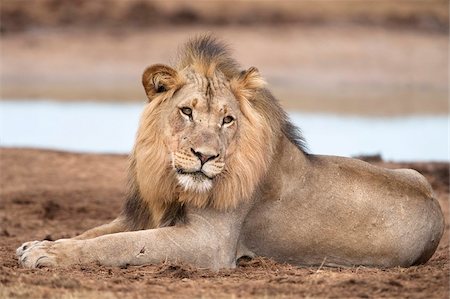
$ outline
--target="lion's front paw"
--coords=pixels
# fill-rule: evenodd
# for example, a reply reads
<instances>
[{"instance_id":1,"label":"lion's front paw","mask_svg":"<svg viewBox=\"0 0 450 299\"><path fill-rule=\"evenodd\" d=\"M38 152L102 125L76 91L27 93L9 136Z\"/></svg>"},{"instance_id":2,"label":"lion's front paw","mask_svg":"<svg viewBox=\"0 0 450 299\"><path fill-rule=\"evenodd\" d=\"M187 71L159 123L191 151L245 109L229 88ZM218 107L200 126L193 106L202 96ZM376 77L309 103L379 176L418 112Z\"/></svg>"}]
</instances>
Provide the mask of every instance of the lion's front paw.
<instances>
[{"instance_id":1,"label":"lion's front paw","mask_svg":"<svg viewBox=\"0 0 450 299\"><path fill-rule=\"evenodd\" d=\"M73 240L59 240L54 242L48 241L37 241L27 242L21 245L16 251L19 263L24 267L29 268L50 267L63 266L67 266L77 262L77 253L79 252L75 243Z\"/></svg>"},{"instance_id":2,"label":"lion's front paw","mask_svg":"<svg viewBox=\"0 0 450 299\"><path fill-rule=\"evenodd\" d=\"M29 241L31 242L26 242L21 245L21 246L16 249L16 254L18 257L22 255L26 250L43 241Z\"/></svg>"}]
</instances>

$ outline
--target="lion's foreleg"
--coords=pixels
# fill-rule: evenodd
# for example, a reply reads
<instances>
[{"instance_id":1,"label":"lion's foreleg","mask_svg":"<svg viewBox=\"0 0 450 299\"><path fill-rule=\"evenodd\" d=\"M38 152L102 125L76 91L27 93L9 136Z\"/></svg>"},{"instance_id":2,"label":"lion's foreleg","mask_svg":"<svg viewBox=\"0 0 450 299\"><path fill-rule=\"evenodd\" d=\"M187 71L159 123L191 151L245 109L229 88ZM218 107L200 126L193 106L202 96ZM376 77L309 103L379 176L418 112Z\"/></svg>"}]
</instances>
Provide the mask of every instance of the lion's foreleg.
<instances>
[{"instance_id":1,"label":"lion's foreleg","mask_svg":"<svg viewBox=\"0 0 450 299\"><path fill-rule=\"evenodd\" d=\"M140 265L158 263L166 261L182 262L191 264L198 267L204 267L215 269L234 266L236 258L236 248L243 217L239 216L236 212L231 214L215 212L210 210L197 213L191 213L188 218L190 224L154 229L119 233L106 235L91 239L83 240L77 240L71 239L52 242L45 241L32 243L28 248L19 247L17 253L20 263L26 267L32 268L42 266L65 266L73 264L96 262L107 266Z\"/></svg>"},{"instance_id":2,"label":"lion's foreleg","mask_svg":"<svg viewBox=\"0 0 450 299\"><path fill-rule=\"evenodd\" d=\"M235 266L237 237L226 237L217 232L214 228L207 229L199 229L195 227L187 226L185 227L168 227L164 228L111 235L89 240L86 243L83 250L97 262L104 265L115 266L152 264L167 261L188 263L198 267L203 267L215 269L232 267Z\"/></svg>"},{"instance_id":3,"label":"lion's foreleg","mask_svg":"<svg viewBox=\"0 0 450 299\"><path fill-rule=\"evenodd\" d=\"M116 233L123 232L127 230L125 219L120 216L111 222L91 229L73 238L73 239L78 240L84 240L93 238L98 237L104 235Z\"/></svg>"}]
</instances>

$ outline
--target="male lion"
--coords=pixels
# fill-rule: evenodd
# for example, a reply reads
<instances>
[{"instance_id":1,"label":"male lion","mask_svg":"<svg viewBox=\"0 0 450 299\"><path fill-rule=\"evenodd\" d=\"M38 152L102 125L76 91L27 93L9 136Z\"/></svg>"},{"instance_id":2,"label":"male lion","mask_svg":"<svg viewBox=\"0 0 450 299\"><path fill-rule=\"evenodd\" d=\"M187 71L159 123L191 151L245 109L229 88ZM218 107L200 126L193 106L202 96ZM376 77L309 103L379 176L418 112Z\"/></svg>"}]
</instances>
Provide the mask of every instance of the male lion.
<instances>
[{"instance_id":1,"label":"male lion","mask_svg":"<svg viewBox=\"0 0 450 299\"><path fill-rule=\"evenodd\" d=\"M158 64L145 69L142 80L148 99L144 109L130 161L130 190L122 213L112 222L88 231L73 239L27 242L17 249L18 260L24 267L59 266L93 262L113 266L159 263L167 260L189 263L196 266L214 269L234 267L239 257L259 255L298 265L312 265L347 266L360 265L380 267L407 266L426 262L433 254L443 233L444 222L441 210L426 179L414 170L387 170L355 159L312 155L305 151L302 138L276 100L266 88L256 68L243 71L229 55L224 45L208 35L190 41L185 45L176 68Z\"/></svg>"}]
</instances>

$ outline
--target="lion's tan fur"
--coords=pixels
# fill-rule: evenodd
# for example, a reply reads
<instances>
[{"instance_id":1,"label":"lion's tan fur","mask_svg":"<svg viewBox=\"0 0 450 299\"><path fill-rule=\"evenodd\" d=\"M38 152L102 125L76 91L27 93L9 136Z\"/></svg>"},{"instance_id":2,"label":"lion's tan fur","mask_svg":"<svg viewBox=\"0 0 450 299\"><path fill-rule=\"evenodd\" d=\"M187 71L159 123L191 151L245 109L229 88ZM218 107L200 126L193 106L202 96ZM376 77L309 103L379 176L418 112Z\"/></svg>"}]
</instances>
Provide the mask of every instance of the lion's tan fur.
<instances>
[{"instance_id":1,"label":"lion's tan fur","mask_svg":"<svg viewBox=\"0 0 450 299\"><path fill-rule=\"evenodd\" d=\"M17 249L18 260L26 267L55 266L97 262L104 265L141 265L166 261L179 261L213 269L235 266L237 259L244 255L259 255L299 265L353 266L358 265L383 267L408 266L426 262L436 250L443 233L445 222L438 202L434 199L431 187L423 176L413 170L394 170L379 168L356 159L311 155L305 152L300 133L290 122L276 100L265 87L255 67L241 72L238 65L228 54L225 47L207 35L190 41L182 51L176 69L163 65L154 65L145 70L142 81L149 100L143 112L130 162L130 191L122 214L111 223L88 231L75 239L26 243Z\"/></svg>"}]
</instances>

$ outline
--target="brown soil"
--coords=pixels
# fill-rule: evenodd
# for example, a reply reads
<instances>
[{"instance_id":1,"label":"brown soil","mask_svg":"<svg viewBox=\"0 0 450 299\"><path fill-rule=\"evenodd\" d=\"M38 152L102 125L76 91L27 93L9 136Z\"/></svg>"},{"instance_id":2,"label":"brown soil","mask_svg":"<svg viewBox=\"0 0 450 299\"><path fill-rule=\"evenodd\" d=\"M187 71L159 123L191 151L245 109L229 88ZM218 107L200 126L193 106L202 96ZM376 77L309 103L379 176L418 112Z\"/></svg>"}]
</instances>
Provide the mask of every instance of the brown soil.
<instances>
[{"instance_id":1,"label":"brown soil","mask_svg":"<svg viewBox=\"0 0 450 299\"><path fill-rule=\"evenodd\" d=\"M231 45L235 55L245 68L257 66L270 88L287 109L309 112L373 115L448 114L448 41L449 3L445 0L412 1L406 0L357 1L353 0L327 1L234 1L231 6L227 0L199 1L105 0L101 1L79 0L47 0L31 1L1 0L0 47L0 94L2 99L35 99L117 101L142 101L146 99L139 79L146 66L156 63L169 63L176 54L177 47L194 35L211 32Z\"/></svg>"},{"instance_id":2,"label":"brown soil","mask_svg":"<svg viewBox=\"0 0 450 299\"><path fill-rule=\"evenodd\" d=\"M76 266L66 269L39 269L31 270L19 268L13 252L22 242L37 239L55 239L73 236L91 227L102 224L114 218L119 211L125 193L126 157L121 155L74 154L61 152L26 149L0 149L1 161L0 184L0 298L7 298L157 298L161 297L178 298L201 297L211 298L260 297L290 298L297 297L373 297L449 298L449 248L448 227L437 251L430 261L424 265L407 268L377 269L358 267L349 269L337 268L305 268L277 263L267 258L257 258L253 260L242 260L236 269L222 270L217 273L202 269L194 269L185 265L163 264L138 267L114 268L94 265ZM423 173L432 183L447 219L449 214L448 200L449 194L449 163L388 163L376 161L372 163L388 167L411 167Z\"/></svg>"},{"instance_id":3,"label":"brown soil","mask_svg":"<svg viewBox=\"0 0 450 299\"><path fill-rule=\"evenodd\" d=\"M390 28L403 28L443 32L448 32L448 1L442 0L415 1L401 0L396 1L380 0L375 2L350 0L330 1L319 3L311 1L279 1L275 0L255 1L235 0L231 6L227 0L204 1L190 1L168 0L163 1L147 0L104 0L100 1L82 0L48 0L30 1L2 0L0 32L6 34L43 28L71 28L75 27L96 28L153 28L163 25L183 25L194 24L226 26L232 24L246 25L263 24L291 24L296 23L312 25L323 24L336 24L349 23L370 26L384 26Z\"/></svg>"},{"instance_id":4,"label":"brown soil","mask_svg":"<svg viewBox=\"0 0 450 299\"><path fill-rule=\"evenodd\" d=\"M169 63L176 55L176 48L190 37L210 31L230 44L235 58L239 60L245 68L256 66L267 81L269 87L286 108L306 112L318 112L371 115L448 114L448 35L353 26L317 26L313 27L292 25L280 26L261 25L257 26L235 26L221 27L211 26L163 27L156 30L112 31L34 31L1 36L0 96L4 99L35 99L118 101L143 101L145 96L140 77L146 66L156 63Z\"/></svg>"}]
</instances>

